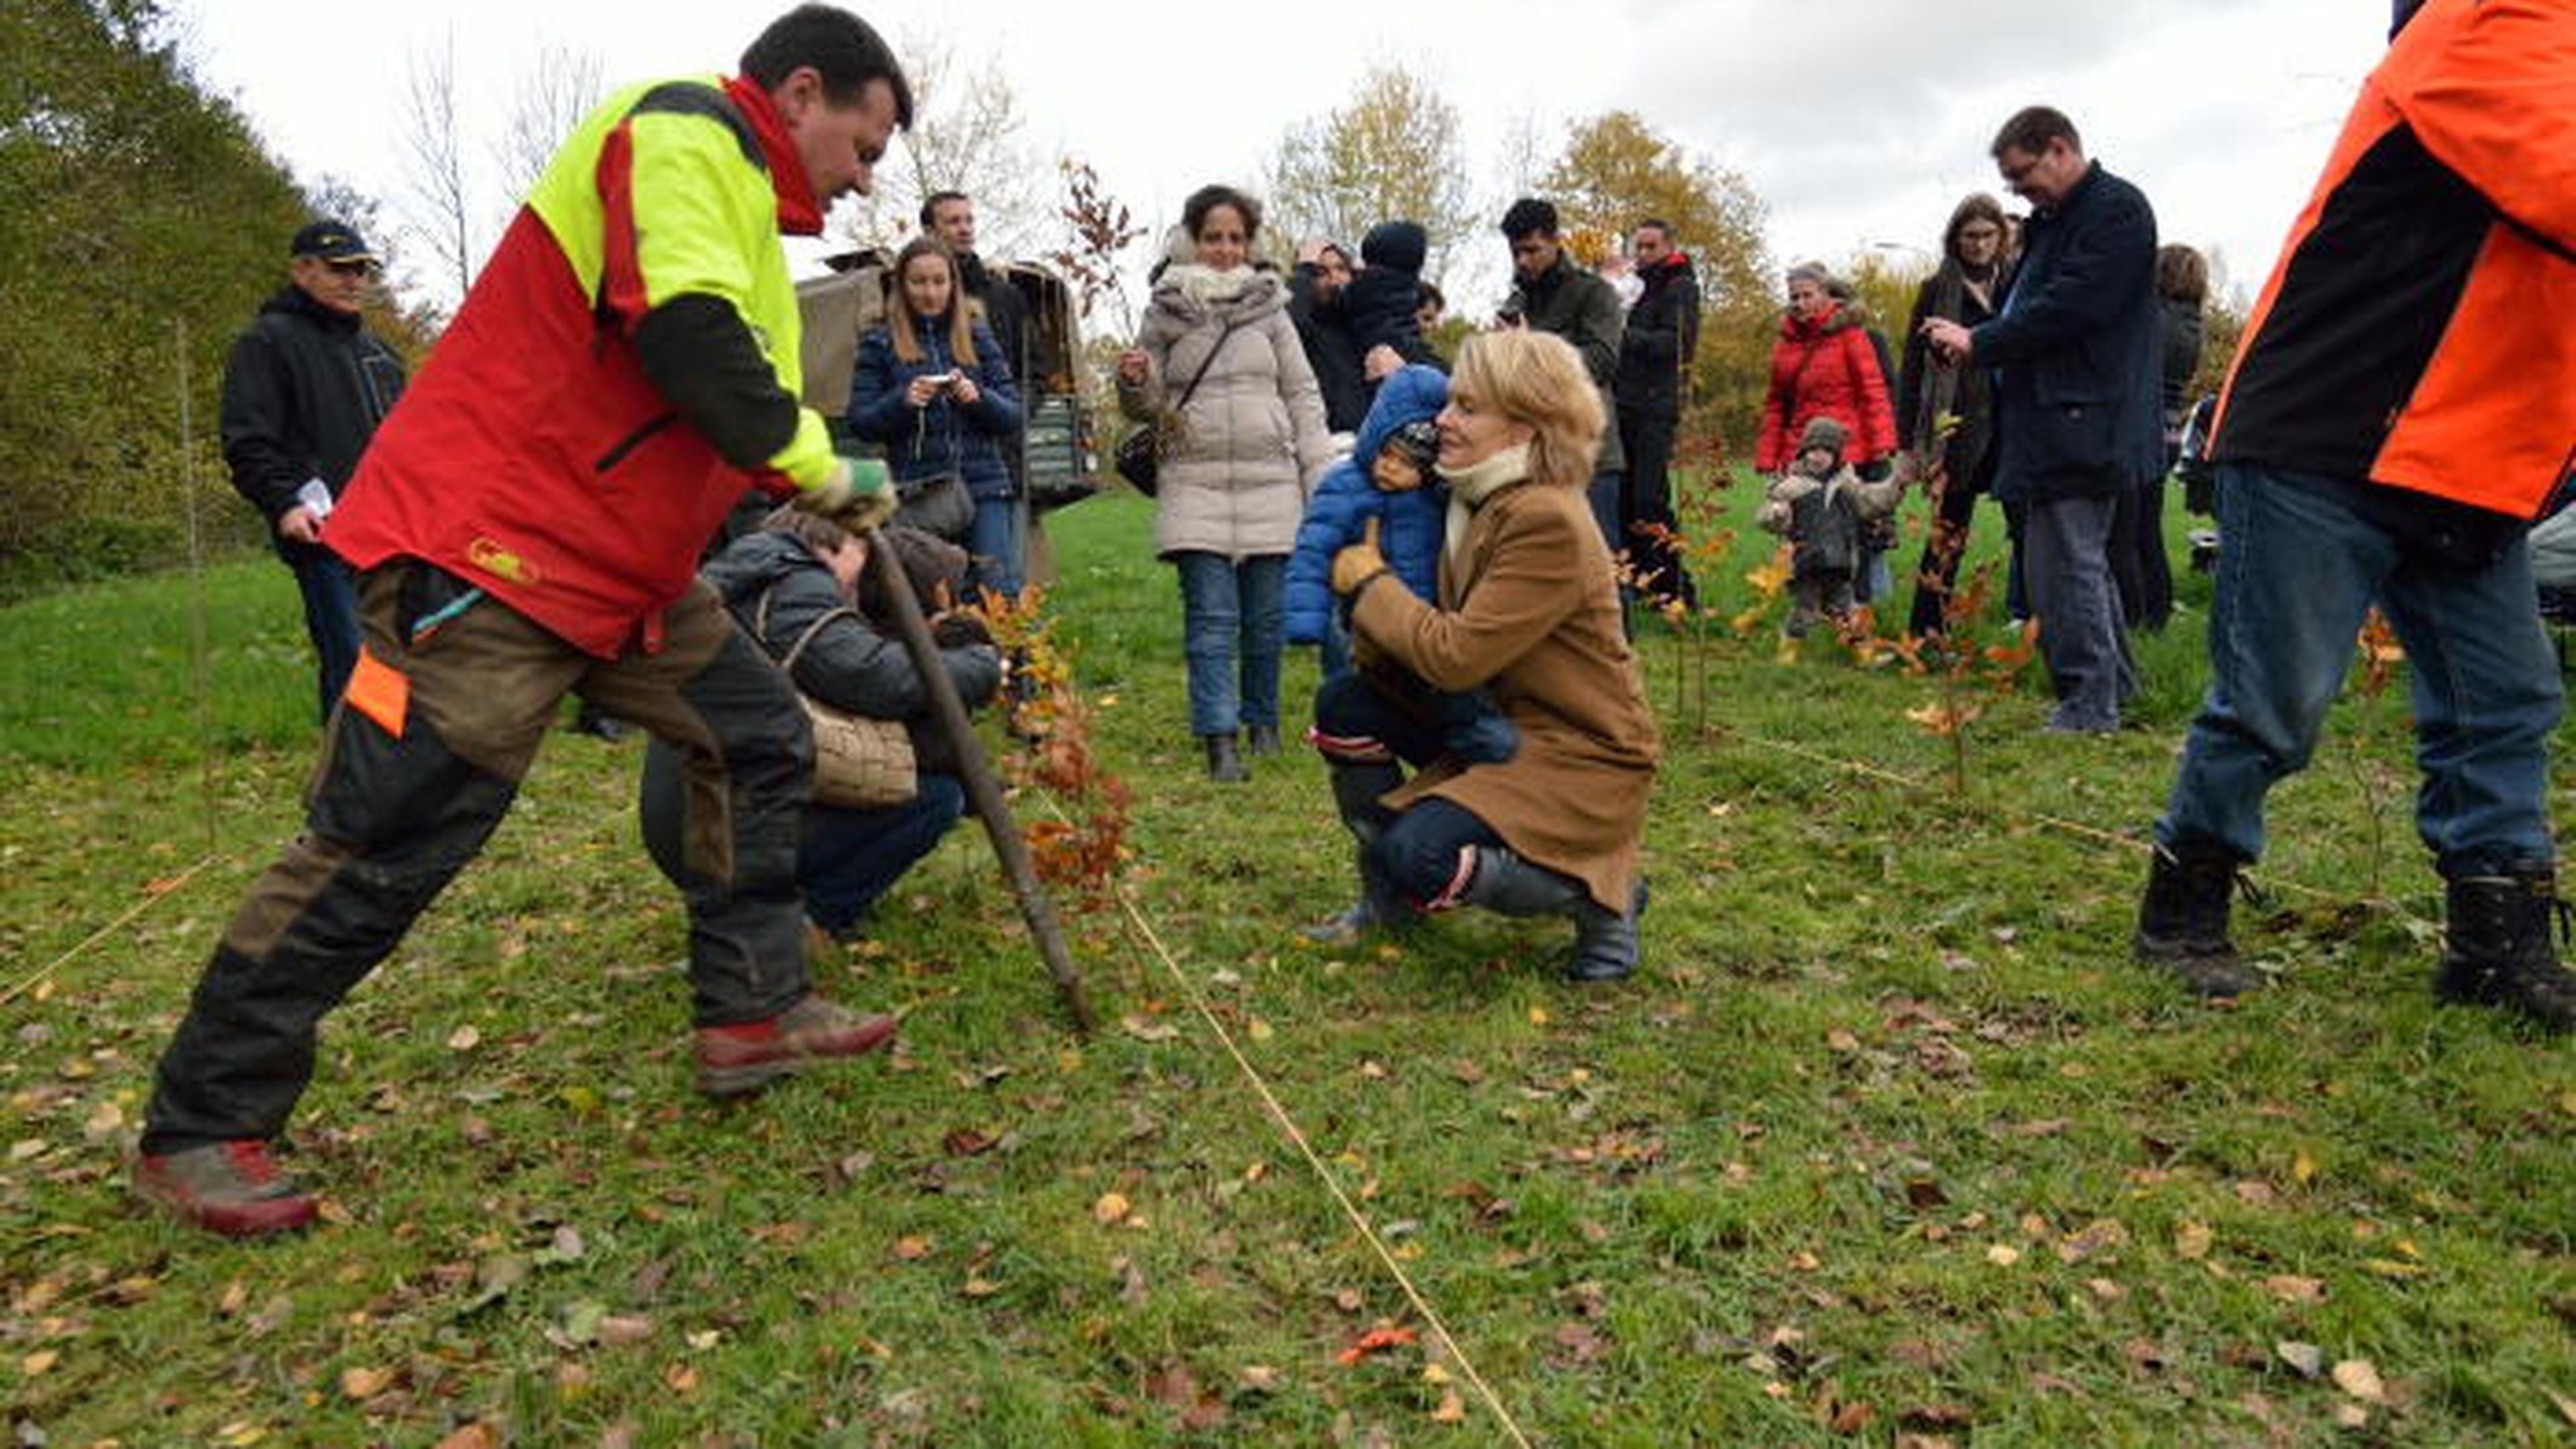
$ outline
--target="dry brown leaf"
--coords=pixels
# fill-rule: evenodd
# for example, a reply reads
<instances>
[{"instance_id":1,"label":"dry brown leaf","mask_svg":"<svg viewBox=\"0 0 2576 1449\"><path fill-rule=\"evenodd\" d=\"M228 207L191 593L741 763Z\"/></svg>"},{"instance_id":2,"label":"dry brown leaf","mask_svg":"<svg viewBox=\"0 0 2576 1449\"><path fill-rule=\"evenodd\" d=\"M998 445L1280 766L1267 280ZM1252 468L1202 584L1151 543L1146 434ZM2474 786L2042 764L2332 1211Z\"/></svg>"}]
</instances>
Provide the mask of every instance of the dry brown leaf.
<instances>
[{"instance_id":1,"label":"dry brown leaf","mask_svg":"<svg viewBox=\"0 0 2576 1449\"><path fill-rule=\"evenodd\" d=\"M2271 1275L2263 1280L2264 1287L2276 1297L2286 1302L2299 1303L2321 1303L2326 1295L2325 1284L2319 1279L2290 1275Z\"/></svg>"},{"instance_id":2,"label":"dry brown leaf","mask_svg":"<svg viewBox=\"0 0 2576 1449\"><path fill-rule=\"evenodd\" d=\"M35 1378L51 1371L59 1361L59 1351L48 1349L27 1354L20 1362L21 1374L28 1378Z\"/></svg>"},{"instance_id":3,"label":"dry brown leaf","mask_svg":"<svg viewBox=\"0 0 2576 1449\"><path fill-rule=\"evenodd\" d=\"M1091 1214L1095 1221L1103 1225L1114 1224L1127 1217L1133 1205L1123 1194L1113 1191L1104 1194L1096 1201L1091 1210Z\"/></svg>"},{"instance_id":4,"label":"dry brown leaf","mask_svg":"<svg viewBox=\"0 0 2576 1449\"><path fill-rule=\"evenodd\" d=\"M1461 1423L1466 1415L1463 1399L1454 1389L1444 1390L1437 1406L1430 1412L1430 1418L1435 1422L1447 1424Z\"/></svg>"},{"instance_id":5,"label":"dry brown leaf","mask_svg":"<svg viewBox=\"0 0 2576 1449\"><path fill-rule=\"evenodd\" d=\"M963 1285L961 1291L963 1295L971 1299L980 1299L992 1296L1000 1291L1001 1286L998 1282L979 1276L970 1276Z\"/></svg>"},{"instance_id":6,"label":"dry brown leaf","mask_svg":"<svg viewBox=\"0 0 2576 1449\"><path fill-rule=\"evenodd\" d=\"M446 1045L452 1051L461 1053L473 1051L481 1043L481 1035L479 1029L471 1023L459 1027L447 1038Z\"/></svg>"},{"instance_id":7,"label":"dry brown leaf","mask_svg":"<svg viewBox=\"0 0 2576 1449\"><path fill-rule=\"evenodd\" d=\"M933 1240L926 1235L912 1234L899 1237L892 1246L893 1256L903 1261L917 1261L927 1256L933 1249Z\"/></svg>"},{"instance_id":8,"label":"dry brown leaf","mask_svg":"<svg viewBox=\"0 0 2576 1449\"><path fill-rule=\"evenodd\" d=\"M2175 1236L2175 1252L2177 1257L2186 1260L2198 1260L2206 1258L2211 1249L2214 1237L2213 1230L2205 1224L2186 1221L2177 1228Z\"/></svg>"},{"instance_id":9,"label":"dry brown leaf","mask_svg":"<svg viewBox=\"0 0 2576 1449\"><path fill-rule=\"evenodd\" d=\"M601 1317L595 1327L596 1341L605 1346L620 1347L642 1342L651 1337L653 1332L653 1322L648 1316L637 1314L612 1314Z\"/></svg>"},{"instance_id":10,"label":"dry brown leaf","mask_svg":"<svg viewBox=\"0 0 2576 1449\"><path fill-rule=\"evenodd\" d=\"M363 1401L381 1393L393 1383L396 1377L394 1371L376 1367L352 1367L343 1370L339 1378L339 1387L345 1396L354 1401Z\"/></svg>"},{"instance_id":11,"label":"dry brown leaf","mask_svg":"<svg viewBox=\"0 0 2576 1449\"><path fill-rule=\"evenodd\" d=\"M1996 1266L2003 1267L2011 1267L2018 1263L2022 1255L2019 1249L2004 1244L1995 1244L1987 1249L1985 1256L1987 1261Z\"/></svg>"},{"instance_id":12,"label":"dry brown leaf","mask_svg":"<svg viewBox=\"0 0 2576 1449\"><path fill-rule=\"evenodd\" d=\"M478 1420L460 1427L438 1441L436 1449L500 1449L502 1439L499 1430L483 1421Z\"/></svg>"},{"instance_id":13,"label":"dry brown leaf","mask_svg":"<svg viewBox=\"0 0 2576 1449\"><path fill-rule=\"evenodd\" d=\"M2363 1359L2350 1359L2335 1363L2331 1372L2332 1381L2349 1396L2372 1403L2384 1403L2386 1397L2385 1386L2373 1364Z\"/></svg>"},{"instance_id":14,"label":"dry brown leaf","mask_svg":"<svg viewBox=\"0 0 2576 1449\"><path fill-rule=\"evenodd\" d=\"M2286 1364L2302 1377L2313 1380L2321 1376L2325 1370L2322 1350L2316 1345L2303 1342L2286 1340L2275 1343L2273 1352Z\"/></svg>"},{"instance_id":15,"label":"dry brown leaf","mask_svg":"<svg viewBox=\"0 0 2576 1449\"><path fill-rule=\"evenodd\" d=\"M1848 1436L1857 1435L1866 1431L1875 1417L1873 1408L1866 1401L1842 1405L1831 1417L1828 1426L1832 1433Z\"/></svg>"}]
</instances>

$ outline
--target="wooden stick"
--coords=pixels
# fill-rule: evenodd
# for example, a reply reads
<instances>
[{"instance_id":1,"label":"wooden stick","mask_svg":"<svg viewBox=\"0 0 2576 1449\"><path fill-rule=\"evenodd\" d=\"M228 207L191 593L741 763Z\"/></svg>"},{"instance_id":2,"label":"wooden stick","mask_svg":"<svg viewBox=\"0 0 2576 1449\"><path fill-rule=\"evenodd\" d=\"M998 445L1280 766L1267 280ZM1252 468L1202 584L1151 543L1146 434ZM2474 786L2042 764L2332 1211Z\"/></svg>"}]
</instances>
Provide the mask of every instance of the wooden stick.
<instances>
[{"instance_id":1,"label":"wooden stick","mask_svg":"<svg viewBox=\"0 0 2576 1449\"><path fill-rule=\"evenodd\" d=\"M1088 1036L1097 1026L1085 987L1067 948L1062 930L1001 787L952 680L904 569L879 528L866 531L871 567L882 569L894 620L930 696L937 721L955 749L961 779L1001 863L1033 939L1079 1031Z\"/></svg>"}]
</instances>

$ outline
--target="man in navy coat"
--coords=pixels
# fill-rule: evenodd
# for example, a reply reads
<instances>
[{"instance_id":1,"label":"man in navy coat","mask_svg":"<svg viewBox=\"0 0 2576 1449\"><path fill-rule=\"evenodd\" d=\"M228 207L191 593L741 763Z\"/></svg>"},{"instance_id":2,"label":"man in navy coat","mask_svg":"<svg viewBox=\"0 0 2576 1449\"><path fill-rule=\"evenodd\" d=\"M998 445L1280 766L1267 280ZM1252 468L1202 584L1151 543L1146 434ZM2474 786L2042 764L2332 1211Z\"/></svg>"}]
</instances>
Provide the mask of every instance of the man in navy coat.
<instances>
[{"instance_id":1,"label":"man in navy coat","mask_svg":"<svg viewBox=\"0 0 2576 1449\"><path fill-rule=\"evenodd\" d=\"M2059 704L2047 727L2057 733L2101 734L2118 728L2120 707L2135 686L2105 547L2117 499L2161 470L2156 301L2152 283L2157 237L2152 209L2139 189L2087 159L2073 122L2055 109L2031 106L2006 121L1990 148L2006 186L2033 204L2021 256L1996 317L1973 329L1939 318L1923 324L1930 345L1954 365L1993 368L1996 403L1995 495L2026 510L2021 539L2026 586Z\"/></svg>"}]
</instances>

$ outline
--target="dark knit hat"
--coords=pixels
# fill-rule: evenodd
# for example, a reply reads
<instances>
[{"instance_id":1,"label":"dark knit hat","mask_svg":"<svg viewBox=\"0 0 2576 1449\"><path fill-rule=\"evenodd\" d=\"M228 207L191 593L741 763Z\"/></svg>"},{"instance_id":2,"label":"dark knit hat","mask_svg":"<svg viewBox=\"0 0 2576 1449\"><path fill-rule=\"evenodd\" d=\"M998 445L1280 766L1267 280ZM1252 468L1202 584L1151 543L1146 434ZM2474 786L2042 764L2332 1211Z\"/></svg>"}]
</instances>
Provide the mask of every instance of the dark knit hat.
<instances>
[{"instance_id":1,"label":"dark knit hat","mask_svg":"<svg viewBox=\"0 0 2576 1449\"><path fill-rule=\"evenodd\" d=\"M1414 222L1399 220L1380 223L1368 230L1361 247L1361 259L1371 268L1389 268L1418 275L1426 261L1428 241L1426 229Z\"/></svg>"},{"instance_id":2,"label":"dark knit hat","mask_svg":"<svg viewBox=\"0 0 2576 1449\"><path fill-rule=\"evenodd\" d=\"M1802 452L1814 448L1828 448L1839 457L1849 440L1848 431L1842 423L1829 416L1819 416L1809 420L1801 434L1798 450Z\"/></svg>"},{"instance_id":3,"label":"dark knit hat","mask_svg":"<svg viewBox=\"0 0 2576 1449\"><path fill-rule=\"evenodd\" d=\"M1440 442L1437 424L1429 419L1419 419L1402 425L1389 435L1381 452L1390 452L1427 477L1436 463Z\"/></svg>"}]
</instances>

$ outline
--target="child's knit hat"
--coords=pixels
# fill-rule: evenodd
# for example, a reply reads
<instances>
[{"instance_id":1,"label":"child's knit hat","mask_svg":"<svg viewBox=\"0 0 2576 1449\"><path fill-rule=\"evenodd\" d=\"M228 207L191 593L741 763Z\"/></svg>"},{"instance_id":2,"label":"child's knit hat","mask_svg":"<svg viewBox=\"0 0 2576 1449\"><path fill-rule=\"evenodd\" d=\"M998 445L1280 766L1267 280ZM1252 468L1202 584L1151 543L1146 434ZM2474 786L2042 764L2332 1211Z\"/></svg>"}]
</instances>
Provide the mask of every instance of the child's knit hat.
<instances>
[{"instance_id":1,"label":"child's knit hat","mask_svg":"<svg viewBox=\"0 0 2576 1449\"><path fill-rule=\"evenodd\" d=\"M1814 448L1828 448L1839 458L1848 442L1848 430L1837 420L1829 416L1819 416L1809 420L1800 437L1798 451L1802 452Z\"/></svg>"}]
</instances>

